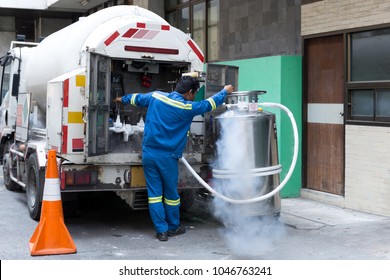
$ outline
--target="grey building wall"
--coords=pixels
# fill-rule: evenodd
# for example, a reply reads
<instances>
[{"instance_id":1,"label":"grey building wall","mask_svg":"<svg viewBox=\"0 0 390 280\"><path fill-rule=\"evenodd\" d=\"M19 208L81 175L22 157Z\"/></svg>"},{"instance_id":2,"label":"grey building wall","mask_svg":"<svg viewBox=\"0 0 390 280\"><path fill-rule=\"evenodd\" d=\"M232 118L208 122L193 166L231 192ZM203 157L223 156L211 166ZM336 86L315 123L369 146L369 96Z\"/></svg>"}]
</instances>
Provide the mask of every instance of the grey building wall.
<instances>
[{"instance_id":1,"label":"grey building wall","mask_svg":"<svg viewBox=\"0 0 390 280\"><path fill-rule=\"evenodd\" d=\"M10 42L15 39L16 34L15 31L15 19L14 17L0 16L0 57L4 55L8 51L10 46Z\"/></svg>"},{"instance_id":2,"label":"grey building wall","mask_svg":"<svg viewBox=\"0 0 390 280\"><path fill-rule=\"evenodd\" d=\"M40 18L39 20L39 24L38 37L43 36L41 37L46 37L55 32L71 24L72 24L72 20L70 19L48 18Z\"/></svg>"},{"instance_id":3,"label":"grey building wall","mask_svg":"<svg viewBox=\"0 0 390 280\"><path fill-rule=\"evenodd\" d=\"M301 31L300 26L301 4L301 0L222 0L220 4L220 55L219 60L232 60L266 56L281 55L301 55Z\"/></svg>"},{"instance_id":4,"label":"grey building wall","mask_svg":"<svg viewBox=\"0 0 390 280\"><path fill-rule=\"evenodd\" d=\"M50 11L46 10L44 11L30 10L26 9L22 11L23 15L27 15L34 19L35 35L35 42L41 37L46 37L55 32L69 25L82 15L80 12L70 13L71 12ZM17 9L5 9L0 11L0 57L9 50L10 42L16 39L15 16L21 11ZM164 17L164 1L162 0L157 1L153 0L129 0L125 3L136 5L150 10L156 13L162 17Z\"/></svg>"},{"instance_id":5,"label":"grey building wall","mask_svg":"<svg viewBox=\"0 0 390 280\"><path fill-rule=\"evenodd\" d=\"M164 1L162 0L157 1L155 0L132 0L134 1L130 1L129 4L136 5L149 10L155 13L164 18L165 12L164 5Z\"/></svg>"},{"instance_id":6,"label":"grey building wall","mask_svg":"<svg viewBox=\"0 0 390 280\"><path fill-rule=\"evenodd\" d=\"M48 18L41 17L35 19L36 28L35 33L36 36L35 41L37 41L39 37L46 37L51 34L71 24L73 19ZM4 55L9 49L11 41L14 41L16 38L15 17L11 16L10 17L0 16L0 56Z\"/></svg>"}]
</instances>

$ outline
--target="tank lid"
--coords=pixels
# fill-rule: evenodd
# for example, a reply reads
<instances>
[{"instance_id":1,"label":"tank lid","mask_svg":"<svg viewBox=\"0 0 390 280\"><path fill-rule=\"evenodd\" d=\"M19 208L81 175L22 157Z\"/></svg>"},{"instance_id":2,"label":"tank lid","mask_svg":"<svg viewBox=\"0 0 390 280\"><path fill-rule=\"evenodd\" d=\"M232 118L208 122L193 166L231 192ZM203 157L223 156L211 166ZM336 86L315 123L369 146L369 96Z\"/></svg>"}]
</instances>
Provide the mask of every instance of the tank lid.
<instances>
[{"instance_id":1,"label":"tank lid","mask_svg":"<svg viewBox=\"0 0 390 280\"><path fill-rule=\"evenodd\" d=\"M230 94L231 95L236 96L240 96L257 95L261 95L267 93L265 90L255 90L251 91L235 91Z\"/></svg>"},{"instance_id":2,"label":"tank lid","mask_svg":"<svg viewBox=\"0 0 390 280\"><path fill-rule=\"evenodd\" d=\"M258 104L259 95L265 94L267 92L264 90L254 90L252 91L235 91L228 95L227 98L227 108L232 110L247 111L257 111L258 107L257 102Z\"/></svg>"}]
</instances>

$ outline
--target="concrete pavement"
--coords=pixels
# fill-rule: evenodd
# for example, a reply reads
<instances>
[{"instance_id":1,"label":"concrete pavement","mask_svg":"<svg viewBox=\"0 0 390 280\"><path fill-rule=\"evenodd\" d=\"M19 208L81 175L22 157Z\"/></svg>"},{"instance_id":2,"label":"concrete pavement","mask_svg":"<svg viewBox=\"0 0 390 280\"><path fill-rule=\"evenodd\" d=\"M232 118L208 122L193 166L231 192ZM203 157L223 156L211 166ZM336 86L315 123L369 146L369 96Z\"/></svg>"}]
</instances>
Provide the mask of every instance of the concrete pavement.
<instances>
[{"instance_id":1,"label":"concrete pavement","mask_svg":"<svg viewBox=\"0 0 390 280\"><path fill-rule=\"evenodd\" d=\"M160 242L145 234L139 235L139 227L129 227L129 218L110 220L99 214L99 219L91 221L85 225L86 221L75 220L68 223L73 232L80 226L82 236L74 235L78 245L78 254L37 257L28 257L26 241L21 244L12 241L13 246L7 247L4 239L0 244L3 250L11 250L15 252L15 245L22 246L24 253L15 258L24 260L22 270L18 269L20 262L6 262L1 273L10 277L4 279L13 279L17 276L37 275L43 272L50 273L53 267L63 268L63 262L50 263L51 269L47 269L47 262L38 262L34 260L117 260L113 262L76 262L66 263L67 266L72 265L72 269L61 271L60 278L65 279L83 276L106 279L108 274L111 279L119 279L116 272L125 265L129 267L150 267L161 266L167 268L177 264L181 270L187 266L208 269L208 274L204 276L197 276L197 279L212 279L212 267L241 266L271 266L273 275L272 279L298 278L303 280L307 279L352 278L368 275L375 279L388 279L389 267L387 263L390 258L390 217L384 217L351 210L305 198L282 199L282 209L280 219L269 224L261 222L259 231L263 236L253 241L247 254L236 253L225 234L229 230L209 216L192 215L183 221L188 230L186 234L173 238L167 242ZM104 227L109 227L109 231L114 231L115 235L110 235L95 226L102 218ZM341 262L344 260L377 260L374 262ZM335 262L311 262L307 260L339 260ZM15 255L2 252L6 260ZM240 275L240 279L252 279L254 275L246 277ZM14 196L19 197L18 193L2 192ZM29 226L29 236L35 226ZM96 236L91 236L89 231L97 232ZM301 260L299 263L282 260ZM8 223L8 228L13 227L15 223ZM187 260L187 262L179 262L175 260ZM7 237L20 239L20 236ZM260 224L252 224L253 228Z\"/></svg>"},{"instance_id":2,"label":"concrete pavement","mask_svg":"<svg viewBox=\"0 0 390 280\"><path fill-rule=\"evenodd\" d=\"M386 221L390 223L390 217L387 217L370 214L352 210L308 199L302 198L289 198L282 200L282 217L283 222L292 226L298 229L316 229L324 227L334 227L348 224L367 223L367 224Z\"/></svg>"},{"instance_id":3,"label":"concrete pavement","mask_svg":"<svg viewBox=\"0 0 390 280\"><path fill-rule=\"evenodd\" d=\"M197 209L182 215L184 225L188 229L186 234L173 238L167 242L159 242L155 238L148 212L130 212L121 199L115 196L95 195L91 201L84 201L86 212L79 216L66 219L66 223L78 247L78 254L47 256L38 259L94 260L99 259L120 260L134 259L151 260L281 260L390 260L390 217L378 216L351 210L305 198L288 198L282 199L281 215L279 221L272 220L269 224L259 220L248 224L249 228L240 228L236 231L226 228L213 217L206 203L198 203ZM0 206L2 213L0 220L0 259L23 260L35 259L28 252L28 242L38 223L29 218L26 207L25 193L7 191L3 185L0 171Z\"/></svg>"},{"instance_id":4,"label":"concrete pavement","mask_svg":"<svg viewBox=\"0 0 390 280\"><path fill-rule=\"evenodd\" d=\"M289 198L287 199L282 199L282 211L280 220L286 226L290 228L285 235L285 240L281 239L277 248L269 252L267 256L271 259L328 259L332 260L336 259L355 260L357 259L368 260L374 259L379 260L390 260L390 217L379 216L360 212L304 198Z\"/></svg>"}]
</instances>

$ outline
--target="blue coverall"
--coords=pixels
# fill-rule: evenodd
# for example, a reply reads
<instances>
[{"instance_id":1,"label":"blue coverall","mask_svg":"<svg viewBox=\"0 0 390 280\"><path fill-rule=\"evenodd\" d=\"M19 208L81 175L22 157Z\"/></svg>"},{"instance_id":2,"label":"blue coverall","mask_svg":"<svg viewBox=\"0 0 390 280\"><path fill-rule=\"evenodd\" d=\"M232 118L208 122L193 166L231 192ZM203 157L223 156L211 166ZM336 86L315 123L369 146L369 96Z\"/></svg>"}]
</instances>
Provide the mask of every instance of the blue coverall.
<instances>
[{"instance_id":1,"label":"blue coverall","mask_svg":"<svg viewBox=\"0 0 390 280\"><path fill-rule=\"evenodd\" d=\"M178 180L178 161L181 157L187 140L187 135L194 116L208 112L213 110L223 103L228 92L224 89L206 100L195 102L185 100L181 94L177 92L166 93L158 91L142 94L128 94L122 97L122 103L142 107L148 107L145 123L145 127L142 148L142 160L147 187L149 211L157 233L161 233L170 230L176 230L180 225L180 197L177 190Z\"/></svg>"}]
</instances>

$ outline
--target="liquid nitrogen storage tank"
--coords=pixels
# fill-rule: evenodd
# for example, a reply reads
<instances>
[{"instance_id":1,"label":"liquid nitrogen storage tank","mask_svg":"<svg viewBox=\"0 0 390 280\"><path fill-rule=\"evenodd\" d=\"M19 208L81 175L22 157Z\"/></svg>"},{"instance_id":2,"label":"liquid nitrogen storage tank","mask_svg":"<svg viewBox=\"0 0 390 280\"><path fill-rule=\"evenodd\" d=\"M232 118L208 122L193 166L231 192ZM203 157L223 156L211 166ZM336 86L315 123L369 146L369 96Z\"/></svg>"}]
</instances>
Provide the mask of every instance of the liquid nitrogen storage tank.
<instances>
[{"instance_id":1,"label":"liquid nitrogen storage tank","mask_svg":"<svg viewBox=\"0 0 390 280\"><path fill-rule=\"evenodd\" d=\"M216 117L218 140L216 144L216 148L217 154L213 169L214 187L217 191L229 197L236 199L248 199L261 196L271 192L279 186L279 174L281 171L281 166L278 161L277 135L276 130L275 115L258 108L258 96L265 93L265 91L241 91L239 92L234 92L228 96L226 106L228 110ZM281 205L279 191L275 195L265 200L258 202L240 205L231 205L231 207L235 207L245 215L258 216L266 216L270 215L279 216Z\"/></svg>"}]
</instances>

